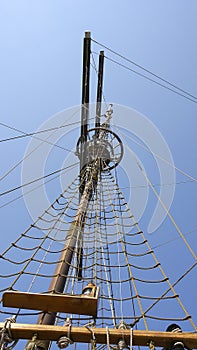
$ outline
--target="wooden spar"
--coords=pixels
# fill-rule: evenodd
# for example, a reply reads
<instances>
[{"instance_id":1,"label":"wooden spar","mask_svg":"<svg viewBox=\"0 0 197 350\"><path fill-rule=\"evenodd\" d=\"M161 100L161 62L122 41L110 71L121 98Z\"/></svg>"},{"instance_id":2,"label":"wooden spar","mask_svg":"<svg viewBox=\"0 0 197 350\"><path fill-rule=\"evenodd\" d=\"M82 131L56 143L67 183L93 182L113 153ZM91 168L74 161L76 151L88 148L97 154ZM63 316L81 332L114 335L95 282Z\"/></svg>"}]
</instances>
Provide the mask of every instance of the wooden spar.
<instances>
[{"instance_id":1,"label":"wooden spar","mask_svg":"<svg viewBox=\"0 0 197 350\"><path fill-rule=\"evenodd\" d=\"M101 109L102 96L103 82L103 76L104 58L104 51L100 51L99 58L98 76L97 89L97 98L96 111L95 128L99 128L100 127ZM96 135L98 138L99 134L99 130L96 131Z\"/></svg>"},{"instance_id":2,"label":"wooden spar","mask_svg":"<svg viewBox=\"0 0 197 350\"><path fill-rule=\"evenodd\" d=\"M173 343L178 342L183 342L186 348L191 349L197 349L197 333L178 333L151 331L147 331L133 330L132 335L132 344L140 346L147 346L151 340L155 346L169 348ZM37 339L41 340L45 340L56 341L62 336L67 336L69 328L66 326L53 326L47 325L29 324L25 324L11 323L10 329L13 339L31 339L37 333ZM92 332L85 327L71 327L70 338L75 342L86 343L90 343L92 338ZM109 329L109 340L110 344L117 344L120 339L124 338L124 339L129 346L130 342L131 330L115 329ZM98 344L107 344L107 332L105 328L92 328L95 337ZM4 328L4 323L0 323L0 329Z\"/></svg>"},{"instance_id":3,"label":"wooden spar","mask_svg":"<svg viewBox=\"0 0 197 350\"><path fill-rule=\"evenodd\" d=\"M3 307L10 307L22 309L39 310L45 310L48 312L62 312L76 314L84 315L88 315L96 317L97 313L98 289L97 287L97 292L95 296L90 296L82 294L80 295L76 295L54 294L46 293L46 294L23 292L11 291L3 293Z\"/></svg>"}]
</instances>

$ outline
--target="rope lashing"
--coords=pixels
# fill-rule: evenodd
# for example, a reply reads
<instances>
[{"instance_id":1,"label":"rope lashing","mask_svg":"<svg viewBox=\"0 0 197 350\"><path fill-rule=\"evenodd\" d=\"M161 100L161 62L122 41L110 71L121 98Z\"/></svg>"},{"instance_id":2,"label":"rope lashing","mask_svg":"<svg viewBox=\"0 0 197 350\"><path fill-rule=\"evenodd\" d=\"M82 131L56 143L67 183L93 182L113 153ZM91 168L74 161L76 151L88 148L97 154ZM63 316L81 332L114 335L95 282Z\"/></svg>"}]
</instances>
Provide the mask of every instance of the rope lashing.
<instances>
[{"instance_id":1,"label":"rope lashing","mask_svg":"<svg viewBox=\"0 0 197 350\"><path fill-rule=\"evenodd\" d=\"M107 349L109 350L113 349L111 350L119 350L128 349L128 347L124 339L120 339L118 343L118 345L112 346L110 344L109 333L109 329L110 328L106 327L106 331L107 343Z\"/></svg>"},{"instance_id":2,"label":"rope lashing","mask_svg":"<svg viewBox=\"0 0 197 350\"><path fill-rule=\"evenodd\" d=\"M16 322L16 317L14 316L11 318L7 318L4 323L4 325L0 332L0 350L12 350L15 346L17 344L18 340L14 340L12 335L11 328L11 324Z\"/></svg>"},{"instance_id":3,"label":"rope lashing","mask_svg":"<svg viewBox=\"0 0 197 350\"><path fill-rule=\"evenodd\" d=\"M90 327L95 325L95 323L93 322L91 323L90 323L84 326L91 332L92 337L91 342L92 346L92 350L96 350L96 339L93 329Z\"/></svg>"},{"instance_id":4,"label":"rope lashing","mask_svg":"<svg viewBox=\"0 0 197 350\"><path fill-rule=\"evenodd\" d=\"M71 339L71 329L72 325L73 324L69 323L68 328L67 336L64 336L60 337L58 341L57 342L58 347L59 349L63 349L67 348L70 344L73 344L73 341Z\"/></svg>"},{"instance_id":5,"label":"rope lashing","mask_svg":"<svg viewBox=\"0 0 197 350\"><path fill-rule=\"evenodd\" d=\"M125 340L124 333L122 333L122 337L123 338L119 339L117 349L119 350L128 349L128 346ZM123 320L121 320L118 326L118 329L122 330L126 330L130 328Z\"/></svg>"}]
</instances>

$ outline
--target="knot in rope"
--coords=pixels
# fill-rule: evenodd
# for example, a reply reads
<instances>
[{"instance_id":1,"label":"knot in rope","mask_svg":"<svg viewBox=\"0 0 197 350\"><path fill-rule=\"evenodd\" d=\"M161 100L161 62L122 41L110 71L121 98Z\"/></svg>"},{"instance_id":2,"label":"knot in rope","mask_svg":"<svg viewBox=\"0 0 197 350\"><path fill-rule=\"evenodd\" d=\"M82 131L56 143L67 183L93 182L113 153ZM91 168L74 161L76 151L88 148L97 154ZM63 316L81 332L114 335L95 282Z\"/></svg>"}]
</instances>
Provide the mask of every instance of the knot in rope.
<instances>
[{"instance_id":1,"label":"knot in rope","mask_svg":"<svg viewBox=\"0 0 197 350\"><path fill-rule=\"evenodd\" d=\"M58 347L59 349L63 349L67 348L70 344L73 344L73 341L71 339L71 329L72 325L70 322L68 325L68 329L67 336L64 336L60 337L58 341L57 342Z\"/></svg>"},{"instance_id":2,"label":"knot in rope","mask_svg":"<svg viewBox=\"0 0 197 350\"><path fill-rule=\"evenodd\" d=\"M91 333L92 337L91 342L92 346L92 350L96 350L96 339L93 329L90 327L95 326L95 323L93 322L91 322L85 325L85 326Z\"/></svg>"}]
</instances>

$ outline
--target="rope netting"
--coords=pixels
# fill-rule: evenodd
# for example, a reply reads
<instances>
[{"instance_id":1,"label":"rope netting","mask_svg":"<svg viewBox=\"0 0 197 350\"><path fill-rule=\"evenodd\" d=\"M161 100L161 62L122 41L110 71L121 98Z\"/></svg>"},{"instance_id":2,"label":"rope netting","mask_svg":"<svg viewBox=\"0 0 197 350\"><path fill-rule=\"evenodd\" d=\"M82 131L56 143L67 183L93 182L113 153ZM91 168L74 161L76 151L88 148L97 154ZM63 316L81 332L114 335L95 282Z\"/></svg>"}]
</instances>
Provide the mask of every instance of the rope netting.
<instances>
[{"instance_id":1,"label":"rope netting","mask_svg":"<svg viewBox=\"0 0 197 350\"><path fill-rule=\"evenodd\" d=\"M148 329L164 329L167 324L172 321L184 321L190 324L190 328L196 329L192 319L184 307L172 284L166 275L149 244L144 234L139 227L127 205L126 201L117 184L116 180L110 171L105 171L98 176L96 189L92 196L85 214L85 225L78 231L77 244L68 248L73 251L73 255L66 281L64 293L76 295L81 294L84 287L92 281L99 289L99 296L98 311L96 319L91 316L68 314L57 314L56 323L62 325L68 317L74 325L85 325L90 322L95 322L98 327L117 327L122 320L131 328ZM1 255L1 294L5 291L21 291L45 293L54 291L48 289L52 278L59 278L55 273L55 269L69 236L70 228L74 221L78 210L79 202L79 178L77 177L71 184L31 226L16 239ZM15 313L18 322L36 322L40 311L21 310L2 308L0 312L2 321ZM83 274L79 279L79 269Z\"/></svg>"}]
</instances>

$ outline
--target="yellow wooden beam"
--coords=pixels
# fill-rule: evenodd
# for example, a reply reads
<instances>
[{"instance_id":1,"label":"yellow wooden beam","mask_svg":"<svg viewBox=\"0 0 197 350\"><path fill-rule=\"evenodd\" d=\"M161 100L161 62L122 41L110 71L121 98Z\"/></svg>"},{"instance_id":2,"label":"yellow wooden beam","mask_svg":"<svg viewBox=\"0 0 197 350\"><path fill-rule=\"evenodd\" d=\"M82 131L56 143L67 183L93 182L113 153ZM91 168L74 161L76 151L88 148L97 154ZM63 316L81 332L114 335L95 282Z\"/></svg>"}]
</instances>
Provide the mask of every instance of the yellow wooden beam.
<instances>
[{"instance_id":1,"label":"yellow wooden beam","mask_svg":"<svg viewBox=\"0 0 197 350\"><path fill-rule=\"evenodd\" d=\"M174 333L166 332L134 330L133 333L133 345L146 346L151 341L153 341L155 346L160 347L169 347L175 342L180 341L184 343L185 347L192 349L197 349L197 333ZM67 336L68 327L60 326L43 325L35 324L22 324L12 323L11 326L11 332L14 339L31 339L33 335L37 334L38 339L56 341L62 336ZM91 342L92 336L90 330L85 327L71 327L71 338L74 342L78 342L87 343ZM130 342L130 330L114 329L109 329L109 338L110 344L116 344L123 336L128 345ZM94 333L96 340L97 344L107 344L107 332L105 328L93 328ZM0 323L0 329L2 329L4 325L3 323Z\"/></svg>"},{"instance_id":2,"label":"yellow wooden beam","mask_svg":"<svg viewBox=\"0 0 197 350\"><path fill-rule=\"evenodd\" d=\"M95 298L87 295L74 295L52 294L48 293L44 294L35 293L15 292L10 291L4 293L2 302L4 307L9 307L27 309L54 312L61 312L77 314L84 315L97 316L97 306L98 294Z\"/></svg>"}]
</instances>

